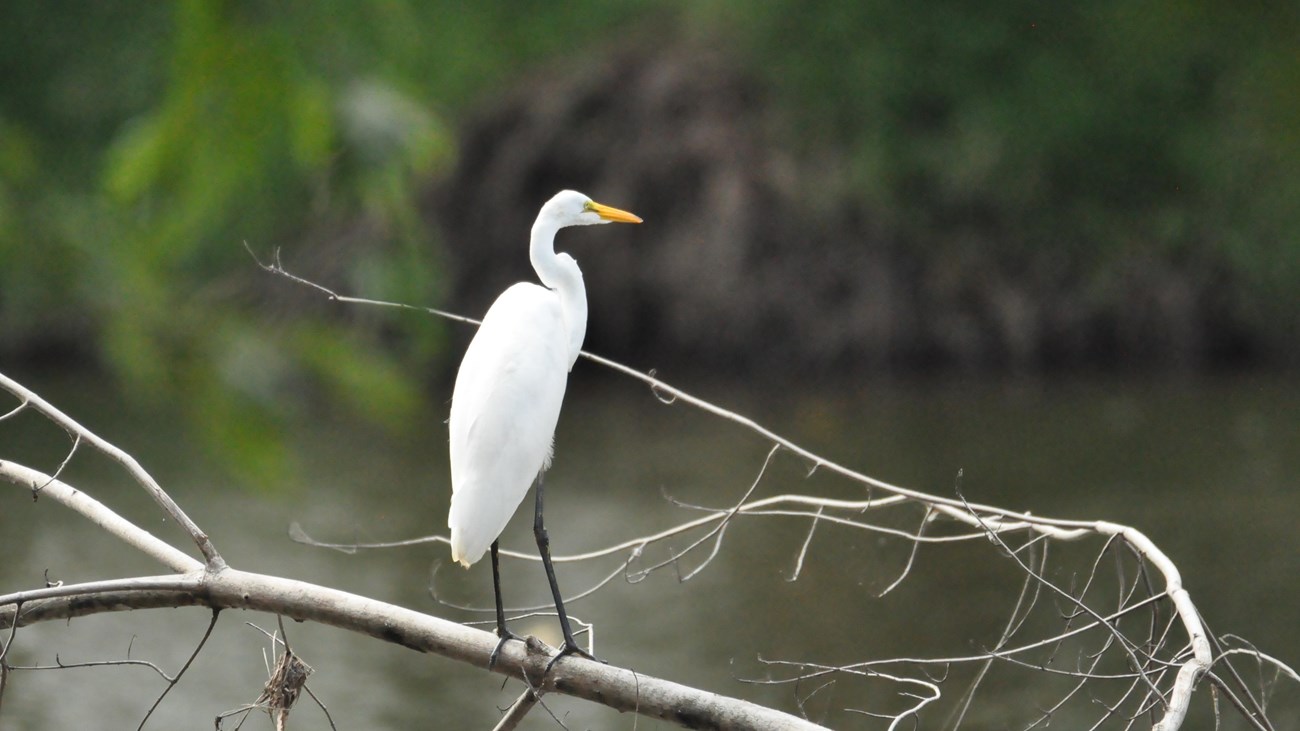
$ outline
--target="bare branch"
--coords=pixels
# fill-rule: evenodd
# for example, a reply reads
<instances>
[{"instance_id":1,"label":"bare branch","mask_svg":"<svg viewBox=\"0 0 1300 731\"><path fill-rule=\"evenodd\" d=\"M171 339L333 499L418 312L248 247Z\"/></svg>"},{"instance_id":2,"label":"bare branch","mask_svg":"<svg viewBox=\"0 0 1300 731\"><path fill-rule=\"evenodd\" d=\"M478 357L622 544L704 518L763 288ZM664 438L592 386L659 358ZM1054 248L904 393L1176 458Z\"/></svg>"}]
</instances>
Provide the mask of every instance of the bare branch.
<instances>
[{"instance_id":1,"label":"bare branch","mask_svg":"<svg viewBox=\"0 0 1300 731\"><path fill-rule=\"evenodd\" d=\"M225 567L225 563L207 536L185 513L180 507L138 463L133 457L90 431L37 395L6 376L0 372L0 387L14 395L30 407L39 412L70 433L75 434L123 466L136 481L144 487L158 505L188 532L205 558L208 570L218 571Z\"/></svg>"},{"instance_id":2,"label":"bare branch","mask_svg":"<svg viewBox=\"0 0 1300 731\"><path fill-rule=\"evenodd\" d=\"M932 514L931 510L928 507L925 514L918 525L915 535L911 537L912 545L906 564L896 579L876 596L882 598L903 582L909 573L914 563L917 553L921 544L925 527L928 523Z\"/></svg>"},{"instance_id":3,"label":"bare branch","mask_svg":"<svg viewBox=\"0 0 1300 731\"><path fill-rule=\"evenodd\" d=\"M743 427L774 443L806 460L813 470L825 468L858 483L883 490L893 495L929 504L944 506L959 513L972 510L1006 519L1013 519L1061 529L1083 529L1084 534L1094 527L1094 522L1044 518L992 506L969 504L957 499L941 497L887 483L819 456L749 418L692 395L655 377L611 360L582 350L580 355L598 364L646 384L660 401L666 404L685 403ZM311 287L338 302L421 311L455 321L478 325L479 321L452 313L393 302L348 297L286 271L277 259L270 265L262 264L254 255L254 260L265 270L301 285Z\"/></svg>"},{"instance_id":4,"label":"bare branch","mask_svg":"<svg viewBox=\"0 0 1300 731\"><path fill-rule=\"evenodd\" d=\"M810 523L808 531L797 556L794 568L790 577L786 581L793 582L797 581L802 571L805 560L820 518L823 514L824 508L818 507Z\"/></svg>"},{"instance_id":5,"label":"bare branch","mask_svg":"<svg viewBox=\"0 0 1300 731\"><path fill-rule=\"evenodd\" d=\"M977 654L953 658L896 658L837 665L762 661L799 670L794 678L754 682L795 684L798 706L837 679L893 683L907 707L899 713L881 713L876 709L845 709L890 720L891 730L908 720L920 724L920 711L940 698L940 686L952 666L966 665L976 676L948 721L959 727L991 667L1023 668L1078 680L1046 706L1031 727L1043 726L1088 702L1101 709L1093 729L1119 719L1128 728L1147 715L1156 731L1173 731L1183 725L1197 681L1208 676L1217 718L1219 691L1259 728L1270 728L1262 712L1279 674L1297 681L1296 671L1272 657L1238 647L1213 654L1214 646L1173 562L1139 530L1105 521L1059 520L977 503L891 485L820 457L750 419L679 390L656 377L586 352L582 356L648 385L653 396L664 404L685 403L750 430L772 446L755 479L741 498L726 508L698 508L708 514L659 532L555 561L583 561L624 553L622 566L581 596L605 587L621 571L631 580L670 565L681 570L682 558L708 544L707 555L682 577L687 580L709 565L721 550L728 529L741 517L791 517L810 520L790 580L798 579L814 535L818 530L866 531L911 542L907 562L881 595L893 590L911 574L922 545L988 540L1024 574L1020 593L994 646ZM429 628L384 607L384 631L369 623L368 608L341 604L340 594L320 587L271 588L267 582L287 581L229 570L203 577L198 598L180 589L171 591L175 601L258 609L344 626L336 611L350 617L354 628L389 641L482 665L496 643L491 635L457 625ZM617 709L645 712L647 695L666 683L608 667L609 678L579 659L567 658L547 675L547 652L535 641L507 645L495 670L523 680L528 688L502 720L503 728L510 728L548 691L594 698ZM866 489L868 500L844 501L797 494L751 500L775 454L783 449L806 461L809 474L825 469ZM1106 542L1081 572L1052 580L1047 558L1054 543L1098 538ZM263 269L339 302L414 310L476 325L475 320L434 309L345 296L285 271L277 251ZM11 594L12 612L0 606L0 623L12 616L13 625L55 617L70 595ZM1275 678L1252 689L1240 678L1229 657L1244 654L1275 667ZM693 539L684 551L671 551L670 559L630 572L647 546L690 533ZM379 544L325 544L314 541L295 524L290 530L295 540L345 551L447 540L440 536ZM168 594L116 587L99 594L120 601L158 601ZM914 530L890 527L904 505L925 510ZM1048 619L1065 627L1046 638L1029 634L1053 608ZM47 414L40 404L15 391L22 403L2 419L31 407ZM622 697L629 707L610 702L611 686L634 694ZM804 698L797 683L816 679L821 684ZM568 682L598 684L600 691L580 690ZM1114 556L1113 583L1102 559ZM508 557L537 560L535 555L503 551ZM1187 644L1178 645L1179 631L1186 633Z\"/></svg>"},{"instance_id":6,"label":"bare branch","mask_svg":"<svg viewBox=\"0 0 1300 731\"><path fill-rule=\"evenodd\" d=\"M214 610L208 625L197 645L181 668L173 678L168 678L167 686L154 702L146 713L137 727L137 731L141 731L153 713L189 668L209 639L218 620L219 610Z\"/></svg>"},{"instance_id":7,"label":"bare branch","mask_svg":"<svg viewBox=\"0 0 1300 731\"><path fill-rule=\"evenodd\" d=\"M118 514L84 492L80 491L53 477L10 461L0 460L0 479L27 489L42 487L42 494L74 510L111 535L139 550L177 573L187 573L203 569L202 563L171 546Z\"/></svg>"},{"instance_id":8,"label":"bare branch","mask_svg":"<svg viewBox=\"0 0 1300 731\"><path fill-rule=\"evenodd\" d=\"M498 724L494 727L493 731L513 731L532 708L536 706L540 699L536 692L530 688L525 690L507 710Z\"/></svg>"},{"instance_id":9,"label":"bare branch","mask_svg":"<svg viewBox=\"0 0 1300 731\"><path fill-rule=\"evenodd\" d=\"M1215 673L1211 672L1208 676L1215 691L1223 693L1232 705L1240 711L1242 715L1259 731L1274 731L1273 726L1253 704L1241 699L1230 685L1218 677ZM1215 704L1216 712L1216 725L1218 725L1218 705L1216 696Z\"/></svg>"},{"instance_id":10,"label":"bare branch","mask_svg":"<svg viewBox=\"0 0 1300 731\"><path fill-rule=\"evenodd\" d=\"M20 399L20 403L10 411L0 416L0 421L4 421L19 414L28 407L29 403L26 399Z\"/></svg>"},{"instance_id":11,"label":"bare branch","mask_svg":"<svg viewBox=\"0 0 1300 731\"><path fill-rule=\"evenodd\" d=\"M632 563L640 557L641 553L640 548L634 548L629 554L625 561L591 587L571 596L563 597L566 605L583 599L593 594L620 576L624 576ZM441 561L433 569L429 591L430 597L436 602L443 606L462 611L488 614L495 612L495 607L478 607L454 603L443 599L438 594L434 585L434 581L441 566ZM537 612L555 607L553 602L525 607L506 607L503 611L514 614L528 612ZM510 619L519 619L524 617L513 617Z\"/></svg>"},{"instance_id":12,"label":"bare branch","mask_svg":"<svg viewBox=\"0 0 1300 731\"><path fill-rule=\"evenodd\" d=\"M412 546L438 542L449 543L449 539L443 536L432 536L394 541L366 543L331 543L319 541L311 537L296 520L290 524L288 532L291 539L298 543L315 547L332 549L347 554L354 554L362 550L382 549ZM527 558L526 554L516 554L517 558Z\"/></svg>"},{"instance_id":13,"label":"bare branch","mask_svg":"<svg viewBox=\"0 0 1300 731\"><path fill-rule=\"evenodd\" d=\"M1087 604L1039 574L1031 567L1026 564L1013 552L1006 545L997 531L989 530L990 539L998 542L1019 565L1023 571L1047 588L1073 603L1082 611L1089 615L1098 623L1110 631L1135 667L1140 667L1144 664L1143 660L1151 658L1138 659L1137 651L1122 634ZM1163 697L1156 685L1148 680L1147 682L1152 692Z\"/></svg>"},{"instance_id":14,"label":"bare branch","mask_svg":"<svg viewBox=\"0 0 1300 731\"><path fill-rule=\"evenodd\" d=\"M75 454L81 442L81 438L80 434L68 430L67 435L72 442L71 446L63 459L47 482L42 484L33 486L31 489L33 502L37 500L40 494L49 483L57 479L71 461Z\"/></svg>"},{"instance_id":15,"label":"bare branch","mask_svg":"<svg viewBox=\"0 0 1300 731\"><path fill-rule=\"evenodd\" d=\"M33 671L41 671L62 670L82 668L134 666L144 667L152 670L165 681L169 681L173 679L155 663L149 661L128 659L114 660L86 661L69 663L64 661L56 655L55 664L51 665L9 665L10 670Z\"/></svg>"},{"instance_id":16,"label":"bare branch","mask_svg":"<svg viewBox=\"0 0 1300 731\"><path fill-rule=\"evenodd\" d=\"M286 278L290 281L313 289L325 295L331 300L346 304L355 304L375 306L427 313L450 320L479 326L480 320L433 308L412 306L408 304L346 296L324 286L288 272L282 265L279 248L275 249L270 264L263 263L252 250L248 243L244 242L245 248L258 266L266 272Z\"/></svg>"},{"instance_id":17,"label":"bare branch","mask_svg":"<svg viewBox=\"0 0 1300 731\"><path fill-rule=\"evenodd\" d=\"M297 621L313 621L363 634L418 651L437 654L484 669L498 641L494 634L368 598L303 582L228 568L218 574L203 574L200 584L183 593L177 593L175 606L198 604L214 609L239 609L281 614ZM564 694L692 728L702 727L787 729L807 731L822 728L782 712L579 657L568 656L545 673L553 651L535 640L530 651L523 643L508 643L501 651L492 671L528 682L542 692ZM26 604L19 620L22 624L83 615L92 594L76 593L45 599L40 613L28 612ZM112 592L113 606L97 605L97 611L118 611L138 606L158 606L144 592ZM15 610L0 608L0 628L14 621Z\"/></svg>"},{"instance_id":18,"label":"bare branch","mask_svg":"<svg viewBox=\"0 0 1300 731\"><path fill-rule=\"evenodd\" d=\"M668 565L679 565L680 559L710 539L713 538L713 546L708 556L697 566L686 574L680 577L680 581L688 581L706 567L718 554L725 531L730 522L740 511L749 497L760 483L779 447L774 445L768 454L754 480L737 505L719 517L717 525L680 552L673 552L670 558L662 562L652 565L629 576L629 581L638 582L653 572Z\"/></svg>"},{"instance_id":19,"label":"bare branch","mask_svg":"<svg viewBox=\"0 0 1300 731\"><path fill-rule=\"evenodd\" d=\"M170 601L171 595L193 592L203 587L203 576L197 572L189 575L172 575L118 579L72 584L64 584L0 595L0 607L12 606L25 607L18 616L18 626L49 619L39 614L43 603L74 598L90 600L96 597L126 595L152 596L164 597L163 601ZM14 617L15 610L0 609L0 626L9 627ZM102 610L91 610L90 615Z\"/></svg>"},{"instance_id":20,"label":"bare branch","mask_svg":"<svg viewBox=\"0 0 1300 731\"><path fill-rule=\"evenodd\" d=\"M0 628L14 629L19 625L102 612L166 606L204 605L215 611L231 608L270 612L359 632L386 641L486 668L498 641L493 634L370 599L310 584L230 569L215 571L182 554L74 488L31 469L7 461L0 463L0 477L19 486L48 483L51 495L126 542L179 571L188 572L182 575L51 586L0 596ZM781 712L576 657L567 657L547 674L553 652L536 641L523 648L512 642L500 652L494 671L524 680L540 692L557 692L685 725L811 729L820 728ZM13 384L32 406L76 431L81 428L39 399ZM93 444L103 441L82 429L83 437Z\"/></svg>"},{"instance_id":21,"label":"bare branch","mask_svg":"<svg viewBox=\"0 0 1300 731\"><path fill-rule=\"evenodd\" d=\"M872 509L906 504L906 499L893 497L882 499L853 501L794 494L774 496L723 509L709 509L711 514L653 534L630 539L589 552L551 557L554 563L571 563L588 561L648 546L724 520L733 513L744 515L811 516L815 513L768 510L773 506L787 504L814 507L820 510L839 510L852 513L859 513ZM368 543L334 543L318 541L310 537L296 522L291 528L291 533L297 542L341 551L347 553L363 550L410 546L433 542L449 542L445 536L433 536L395 541ZM832 515L824 515L819 519L828 522L866 528L909 538L915 534L862 523ZM973 532L960 537L942 536L917 538L926 542L946 542L984 538L984 532ZM502 549L499 556L530 561L541 561L537 554Z\"/></svg>"}]
</instances>

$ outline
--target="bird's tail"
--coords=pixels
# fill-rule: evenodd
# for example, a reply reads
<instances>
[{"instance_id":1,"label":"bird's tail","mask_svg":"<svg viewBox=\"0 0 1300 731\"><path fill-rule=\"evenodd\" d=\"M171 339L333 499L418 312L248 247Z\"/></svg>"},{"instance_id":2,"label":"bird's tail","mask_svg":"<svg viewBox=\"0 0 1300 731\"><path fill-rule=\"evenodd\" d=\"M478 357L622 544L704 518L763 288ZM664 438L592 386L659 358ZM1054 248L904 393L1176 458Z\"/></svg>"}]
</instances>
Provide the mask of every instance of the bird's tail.
<instances>
[{"instance_id":1,"label":"bird's tail","mask_svg":"<svg viewBox=\"0 0 1300 731\"><path fill-rule=\"evenodd\" d=\"M459 551L457 546L453 541L452 546L452 555L453 561L460 564L467 569L471 566L471 562L466 559Z\"/></svg>"}]
</instances>

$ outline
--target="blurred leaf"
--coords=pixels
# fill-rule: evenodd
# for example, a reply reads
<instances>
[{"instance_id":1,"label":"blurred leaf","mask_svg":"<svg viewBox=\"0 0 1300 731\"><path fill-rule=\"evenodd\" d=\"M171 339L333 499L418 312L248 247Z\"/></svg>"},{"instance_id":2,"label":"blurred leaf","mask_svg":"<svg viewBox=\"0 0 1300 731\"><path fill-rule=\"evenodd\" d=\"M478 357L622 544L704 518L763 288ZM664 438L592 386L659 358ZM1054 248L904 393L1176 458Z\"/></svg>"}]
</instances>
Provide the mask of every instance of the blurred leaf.
<instances>
[{"instance_id":1,"label":"blurred leaf","mask_svg":"<svg viewBox=\"0 0 1300 731\"><path fill-rule=\"evenodd\" d=\"M692 42L723 49L768 80L790 125L789 144L816 156L837 155L846 174L805 179L809 199L857 204L877 218L889 237L939 260L966 262L971 254L1022 262L1057 256L1103 300L1134 253L1228 266L1229 298L1258 336L1292 349L1300 307L1300 62L1295 52L1300 5L1243 5L1173 0L1047 5L1029 0L926 3L704 0L424 3L412 0L261 3L244 0L180 0L174 3L96 4L11 0L0 4L0 292L0 349L57 341L75 345L141 394L186 406L198 432L275 470L276 432L313 378L365 417L399 427L419 406L418 373L444 343L444 326L429 317L388 314L328 320L262 308L242 240L281 246L370 296L436 305L443 284L437 243L418 214L421 191L456 155L450 118L505 88L527 82L540 62L578 69L616 44L666 48Z\"/></svg>"},{"instance_id":2,"label":"blurred leaf","mask_svg":"<svg viewBox=\"0 0 1300 731\"><path fill-rule=\"evenodd\" d=\"M297 470L284 440L285 422L277 418L261 404L224 388L201 368L187 374L182 385L186 394L184 409L210 452L220 464L244 484L272 490L285 483L288 476Z\"/></svg>"},{"instance_id":3,"label":"blurred leaf","mask_svg":"<svg viewBox=\"0 0 1300 731\"><path fill-rule=\"evenodd\" d=\"M399 429L410 425L428 404L407 373L395 366L391 359L372 344L338 337L334 332L316 328L303 328L296 333L294 343L296 354L330 390L333 396L367 418L391 428Z\"/></svg>"},{"instance_id":4,"label":"blurred leaf","mask_svg":"<svg viewBox=\"0 0 1300 731\"><path fill-rule=\"evenodd\" d=\"M135 119L119 136L112 147L106 153L105 188L110 197L118 203L127 204L138 202L162 175L165 165L164 159L167 152L159 118Z\"/></svg>"},{"instance_id":5,"label":"blurred leaf","mask_svg":"<svg viewBox=\"0 0 1300 731\"><path fill-rule=\"evenodd\" d=\"M293 91L295 98L290 105L292 112L292 148L294 161L305 171L318 170L327 166L334 147L334 141L337 134L330 108L331 93L327 85L319 80L307 79Z\"/></svg>"}]
</instances>

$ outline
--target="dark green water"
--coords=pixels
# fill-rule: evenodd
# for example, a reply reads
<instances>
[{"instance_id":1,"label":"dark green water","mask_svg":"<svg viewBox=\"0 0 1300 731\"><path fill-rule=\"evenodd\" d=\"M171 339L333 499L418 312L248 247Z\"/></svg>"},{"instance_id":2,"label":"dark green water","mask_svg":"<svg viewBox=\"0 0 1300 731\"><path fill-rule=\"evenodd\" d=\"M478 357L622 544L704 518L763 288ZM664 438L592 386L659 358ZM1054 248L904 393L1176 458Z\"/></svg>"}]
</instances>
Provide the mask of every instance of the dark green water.
<instances>
[{"instance_id":1,"label":"dark green water","mask_svg":"<svg viewBox=\"0 0 1300 731\"><path fill-rule=\"evenodd\" d=\"M1289 375L1207 378L1080 378L1023 382L973 380L877 381L823 390L705 385L690 390L751 416L811 450L888 482L951 497L958 469L967 499L1062 518L1110 520L1139 527L1175 561L1212 632L1238 634L1293 665L1300 661L1296 606L1300 605L1300 389ZM597 626L597 654L643 672L789 709L822 683L770 687L739 682L769 673L761 658L836 664L898 656L937 657L973 654L997 640L1024 578L987 540L922 548L899 588L877 599L908 563L909 545L899 539L825 526L817 530L798 581L789 581L810 523L806 518L752 517L735 521L714 561L685 584L670 567L634 584L620 578L569 609ZM452 567L442 544L347 555L290 542L286 528L295 520L320 540L388 541L442 531L447 501L444 414L431 414L422 428L395 438L329 415L300 426L293 441L302 467L289 484L262 493L232 484L161 418L126 410L88 385L60 384L44 393L85 424L135 454L208 532L232 566L313 581L460 620L473 617L432 601L430 585L449 603L490 604L490 569ZM555 467L548 477L548 520L557 554L578 552L670 527L700 514L667 500L725 508L750 488L770 445L741 428L680 405L664 406L640 386L593 376L586 366L562 416ZM293 624L289 629L296 651L317 670L308 685L329 707L340 728L489 728L521 688L475 669L322 627ZM56 504L10 488L0 490L0 592L40 586L45 572L68 583L160 571ZM134 667L14 672L0 709L0 729L133 728L164 685L151 671ZM24 664L136 658L176 671L197 642L210 617L204 610L180 609L90 618L21 629L8 662ZM149 728L210 727L212 716L255 700L266 677L263 637L243 622L272 628L273 616L225 614L206 650L158 710ZM963 728L1022 728L1063 694L1059 680L998 665L977 696ZM81 453L67 479L180 547L187 545L143 495L105 460ZM839 728L886 728L887 722L839 710L900 708L897 683L843 677L808 700L808 713ZM860 500L863 489L785 454L774 459L754 497L794 492ZM0 425L0 455L52 470L66 442L60 431L26 417ZM505 564L508 604L540 604L548 597L538 564L511 560ZM548 706L570 728L634 728L634 719L555 697ZM1052 579L1065 586L1089 566L1100 543L1053 546ZM1053 720L1052 728L1088 727L1111 691L1091 688ZM561 566L560 581L568 594L589 587L618 566L615 559ZM1280 684L1271 706L1278 728L1296 727L1300 687ZM1068 605L1044 598L1027 627L1059 625ZM517 516L502 544L523 550L531 545L527 516ZM321 714L303 700L290 728L325 728ZM555 641L553 619L521 620L515 628ZM914 531L919 511L881 514L884 524ZM1203 693L1187 728L1212 725L1212 707ZM922 717L921 728L941 728L948 715L945 707ZM540 709L525 727L558 728ZM1072 668L1081 649L1066 646L1057 661ZM945 691L955 698L964 688L956 668ZM702 553L682 562L682 573L700 564ZM661 545L646 555L661 560L669 549Z\"/></svg>"}]
</instances>

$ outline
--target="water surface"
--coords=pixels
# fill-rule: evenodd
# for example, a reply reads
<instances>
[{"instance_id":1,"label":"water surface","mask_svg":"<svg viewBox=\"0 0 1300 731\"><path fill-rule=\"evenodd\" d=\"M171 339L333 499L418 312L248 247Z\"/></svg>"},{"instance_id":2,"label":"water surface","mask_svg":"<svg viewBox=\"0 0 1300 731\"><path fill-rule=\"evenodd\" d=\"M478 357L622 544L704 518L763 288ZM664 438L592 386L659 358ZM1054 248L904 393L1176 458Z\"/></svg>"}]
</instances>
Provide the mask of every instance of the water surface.
<instances>
[{"instance_id":1,"label":"water surface","mask_svg":"<svg viewBox=\"0 0 1300 731\"><path fill-rule=\"evenodd\" d=\"M1173 558L1213 632L1237 633L1292 664L1299 662L1300 548L1294 529L1300 519L1300 391L1288 376L1263 375L1207 378L1076 378L1022 382L969 379L883 380L812 389L739 384L696 384L691 390L755 418L815 452L888 482L953 497L959 469L965 498L1057 517L1109 520L1138 526ZM639 671L793 710L818 684L795 688L741 683L774 672L758 658L837 664L895 656L930 657L970 654L995 642L1011 611L1024 576L987 541L921 549L899 588L878 598L906 567L911 546L900 539L829 527L816 530L797 581L791 581L811 522L803 518L754 517L736 520L714 559L688 583L677 580L705 558L702 552L636 583L617 579L570 611L597 626L597 654ZM443 544L349 555L293 543L286 530L295 521L323 541L381 541L441 532L448 498L442 413L404 435L383 434L325 409L297 428L292 443L301 465L289 483L260 490L237 484L158 415L135 411L84 382L50 382L45 396L139 458L211 536L228 561L236 567L326 584L458 620L483 618L436 602L488 606L492 597L487 562L468 571L452 566ZM557 554L579 553L698 517L687 504L726 508L752 486L771 445L742 428L681 405L664 406L642 387L583 369L562 416L555 466L548 478L548 522ZM325 627L294 623L288 630L299 654L317 670L309 684L342 728L489 728L521 687L475 669ZM54 503L11 488L0 491L0 592L38 586L48 575L67 582L158 573L159 569ZM134 728L164 684L146 668L126 667L12 673L0 720L5 729ZM197 644L210 615L202 609L179 609L103 616L21 629L9 661L18 664L147 658L173 673ZM207 727L216 714L255 700L265 679L265 638L244 622L273 628L273 616L226 613L204 653L157 711L149 728ZM968 717L967 728L1022 728L1062 693L1051 677L1038 684L1011 673L987 680ZM182 548L186 541L109 461L82 452L66 472L69 481ZM841 708L896 708L899 685L845 679L811 696L808 713L839 728L883 728L885 723ZM860 500L865 490L789 454L776 455L754 497L795 492ZM26 417L0 430L0 454L52 471L67 443L61 432ZM504 566L508 604L543 604L548 593L538 564L509 560ZM634 719L555 697L549 709L570 728L633 728ZM570 594L592 585L617 567L617 559L562 565L559 580ZM1062 586L1087 568L1096 548L1063 548L1051 571ZM520 511L502 544L525 551L532 545L528 511ZM1295 721L1297 687L1283 685L1274 707L1280 727ZM556 641L552 618L521 619L515 629ZM324 728L322 716L303 701L290 727ZM1033 622L1055 622L1068 608L1044 599ZM919 512L882 515L886 525L914 531ZM647 562L687 546L684 536L647 550ZM942 727L947 711L924 716L921 728ZM527 728L558 727L538 710ZM1195 709L1203 723L1212 709L1204 698ZM641 719L638 729L664 727Z\"/></svg>"}]
</instances>

